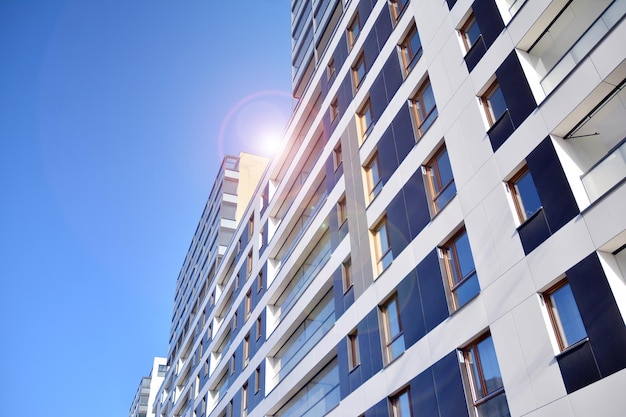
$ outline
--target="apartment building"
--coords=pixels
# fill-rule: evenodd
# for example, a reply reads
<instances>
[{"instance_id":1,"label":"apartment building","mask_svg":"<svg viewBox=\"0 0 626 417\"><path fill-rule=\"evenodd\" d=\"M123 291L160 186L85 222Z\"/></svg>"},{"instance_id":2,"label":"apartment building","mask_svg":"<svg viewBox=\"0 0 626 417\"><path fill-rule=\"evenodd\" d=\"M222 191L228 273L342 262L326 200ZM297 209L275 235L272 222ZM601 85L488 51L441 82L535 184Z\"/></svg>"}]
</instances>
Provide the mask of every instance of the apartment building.
<instances>
[{"instance_id":1,"label":"apartment building","mask_svg":"<svg viewBox=\"0 0 626 417\"><path fill-rule=\"evenodd\" d=\"M156 395L162 383L166 373L167 367L167 358L159 357L154 357L151 369L149 375L142 378L130 408L129 417L154 417L155 414L151 406L154 403Z\"/></svg>"},{"instance_id":2,"label":"apartment building","mask_svg":"<svg viewBox=\"0 0 626 417\"><path fill-rule=\"evenodd\" d=\"M284 136L284 147L270 162L227 244L207 269L194 253L203 232L197 232L179 278L168 357L169 370L154 405L158 417L331 416L622 416L626 407L626 277L626 143L626 94L623 89L626 72L626 0L317 0L292 0L293 93L298 102Z\"/></svg>"}]
</instances>

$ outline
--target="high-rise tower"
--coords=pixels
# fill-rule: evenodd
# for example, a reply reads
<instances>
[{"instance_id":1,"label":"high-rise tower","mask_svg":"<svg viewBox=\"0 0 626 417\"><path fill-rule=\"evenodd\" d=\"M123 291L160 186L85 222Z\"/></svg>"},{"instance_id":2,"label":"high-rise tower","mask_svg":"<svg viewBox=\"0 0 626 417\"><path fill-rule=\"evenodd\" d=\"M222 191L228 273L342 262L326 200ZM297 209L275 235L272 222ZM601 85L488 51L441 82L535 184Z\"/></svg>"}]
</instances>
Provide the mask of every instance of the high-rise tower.
<instances>
[{"instance_id":1,"label":"high-rise tower","mask_svg":"<svg viewBox=\"0 0 626 417\"><path fill-rule=\"evenodd\" d=\"M220 261L198 271L177 297L169 357L170 370L154 407L162 417L299 416L621 416L626 408L626 326L626 215L626 104L623 88L626 77L626 0L393 0L311 1L292 1L293 94L299 100L285 134L283 149L270 162ZM185 261L181 277L198 263ZM187 259L196 259L193 243Z\"/></svg>"}]
</instances>

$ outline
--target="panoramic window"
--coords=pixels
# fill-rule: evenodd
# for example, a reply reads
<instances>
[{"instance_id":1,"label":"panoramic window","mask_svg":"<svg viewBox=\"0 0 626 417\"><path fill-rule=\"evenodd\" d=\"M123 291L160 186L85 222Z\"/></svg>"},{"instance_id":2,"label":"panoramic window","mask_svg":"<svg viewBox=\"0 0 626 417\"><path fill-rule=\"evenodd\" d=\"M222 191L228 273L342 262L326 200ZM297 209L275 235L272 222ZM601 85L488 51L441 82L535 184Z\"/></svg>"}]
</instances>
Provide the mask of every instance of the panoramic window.
<instances>
[{"instance_id":1,"label":"panoramic window","mask_svg":"<svg viewBox=\"0 0 626 417\"><path fill-rule=\"evenodd\" d=\"M418 138L424 134L432 124L436 118L438 114L432 88L429 80L426 80L420 87L418 91L410 101L410 105L412 110L412 114L417 128L417 134Z\"/></svg>"},{"instance_id":2,"label":"panoramic window","mask_svg":"<svg viewBox=\"0 0 626 417\"><path fill-rule=\"evenodd\" d=\"M508 187L511 193L518 218L522 224L542 207L532 176L526 165L508 182Z\"/></svg>"},{"instance_id":3,"label":"panoramic window","mask_svg":"<svg viewBox=\"0 0 626 417\"><path fill-rule=\"evenodd\" d=\"M569 283L564 280L549 290L543 295L557 340L561 351L578 342L586 338L587 334Z\"/></svg>"},{"instance_id":4,"label":"panoramic window","mask_svg":"<svg viewBox=\"0 0 626 417\"><path fill-rule=\"evenodd\" d=\"M405 74L409 72L422 55L422 50L421 41L416 27L414 23L411 28L400 44L399 46L405 71Z\"/></svg>"},{"instance_id":5,"label":"panoramic window","mask_svg":"<svg viewBox=\"0 0 626 417\"><path fill-rule=\"evenodd\" d=\"M491 335L487 334L462 350L465 374L470 386L469 390L471 394L472 406L477 417L509 417L510 414L504 390L503 383Z\"/></svg>"},{"instance_id":6,"label":"panoramic window","mask_svg":"<svg viewBox=\"0 0 626 417\"><path fill-rule=\"evenodd\" d=\"M467 234L464 228L440 248L443 256L444 272L447 278L447 285L450 295L452 311L459 309L479 293L480 289Z\"/></svg>"},{"instance_id":7,"label":"panoramic window","mask_svg":"<svg viewBox=\"0 0 626 417\"><path fill-rule=\"evenodd\" d=\"M431 204L431 216L435 215L456 195L456 189L449 159L446 147L442 146L430 160L426 164L424 168L426 176Z\"/></svg>"},{"instance_id":8,"label":"panoramic window","mask_svg":"<svg viewBox=\"0 0 626 417\"><path fill-rule=\"evenodd\" d=\"M384 304L380 306L380 310L382 318L382 336L384 348L384 353L385 363L390 363L404 352L405 348L404 340L397 300L397 296L395 295Z\"/></svg>"}]
</instances>

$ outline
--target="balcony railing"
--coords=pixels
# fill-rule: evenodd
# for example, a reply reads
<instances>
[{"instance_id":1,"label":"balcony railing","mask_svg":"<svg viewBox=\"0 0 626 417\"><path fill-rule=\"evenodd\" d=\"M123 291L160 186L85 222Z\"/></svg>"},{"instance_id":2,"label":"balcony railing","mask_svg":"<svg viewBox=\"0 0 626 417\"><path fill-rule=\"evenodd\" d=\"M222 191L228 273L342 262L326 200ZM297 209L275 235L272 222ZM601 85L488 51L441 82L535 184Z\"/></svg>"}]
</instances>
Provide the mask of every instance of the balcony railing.
<instances>
[{"instance_id":1,"label":"balcony railing","mask_svg":"<svg viewBox=\"0 0 626 417\"><path fill-rule=\"evenodd\" d=\"M581 176L582 183L591 202L595 201L620 182L626 178L626 138L620 144L611 151L588 171Z\"/></svg>"},{"instance_id":2,"label":"balcony railing","mask_svg":"<svg viewBox=\"0 0 626 417\"><path fill-rule=\"evenodd\" d=\"M547 95L574 69L574 67L586 57L594 46L621 20L626 12L626 2L622 1L614 1L591 25L551 68L546 68L546 73L540 82L542 88ZM551 37L549 29L545 36L536 43L540 45L544 39L549 43L553 42Z\"/></svg>"}]
</instances>

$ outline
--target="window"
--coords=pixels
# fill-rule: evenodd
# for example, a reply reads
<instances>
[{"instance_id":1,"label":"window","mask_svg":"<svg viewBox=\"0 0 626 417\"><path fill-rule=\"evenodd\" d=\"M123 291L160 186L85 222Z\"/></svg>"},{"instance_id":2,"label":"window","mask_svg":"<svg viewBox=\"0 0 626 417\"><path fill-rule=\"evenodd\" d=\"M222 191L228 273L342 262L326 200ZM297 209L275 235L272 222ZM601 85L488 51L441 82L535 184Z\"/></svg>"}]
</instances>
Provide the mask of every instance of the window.
<instances>
[{"instance_id":1,"label":"window","mask_svg":"<svg viewBox=\"0 0 626 417\"><path fill-rule=\"evenodd\" d=\"M456 195L456 189L450 163L448 156L446 147L444 145L426 164L424 168L426 180L431 202L431 216L436 214Z\"/></svg>"},{"instance_id":2,"label":"window","mask_svg":"<svg viewBox=\"0 0 626 417\"><path fill-rule=\"evenodd\" d=\"M340 226L344 225L343 224L347 219L347 215L346 198L347 197L343 196L338 200L337 207L337 213L339 227Z\"/></svg>"},{"instance_id":3,"label":"window","mask_svg":"<svg viewBox=\"0 0 626 417\"><path fill-rule=\"evenodd\" d=\"M352 74L353 90L355 93L359 88L365 76L366 72L366 68L364 54L365 53L361 52L351 70Z\"/></svg>"},{"instance_id":4,"label":"window","mask_svg":"<svg viewBox=\"0 0 626 417\"><path fill-rule=\"evenodd\" d=\"M333 57L331 57L327 66L327 77L329 81L333 78L336 72L335 62Z\"/></svg>"},{"instance_id":5,"label":"window","mask_svg":"<svg viewBox=\"0 0 626 417\"><path fill-rule=\"evenodd\" d=\"M251 249L247 257L247 276L249 276L252 270L252 266L253 254Z\"/></svg>"},{"instance_id":6,"label":"window","mask_svg":"<svg viewBox=\"0 0 626 417\"><path fill-rule=\"evenodd\" d=\"M357 12L350 22L347 28L347 38L349 50L353 47L360 32L361 28L360 20Z\"/></svg>"},{"instance_id":7,"label":"window","mask_svg":"<svg viewBox=\"0 0 626 417\"><path fill-rule=\"evenodd\" d=\"M462 359L464 366L465 374L471 393L472 407L474 410L474 415L478 417L508 417L510 415L495 350L491 336L488 334L477 341L476 341L462 351Z\"/></svg>"},{"instance_id":8,"label":"window","mask_svg":"<svg viewBox=\"0 0 626 417\"><path fill-rule=\"evenodd\" d=\"M451 310L454 311L461 307L478 294L480 290L477 275L475 269L473 258L466 231L463 229L440 248L442 253L444 266L444 272L447 278L447 284L451 297Z\"/></svg>"},{"instance_id":9,"label":"window","mask_svg":"<svg viewBox=\"0 0 626 417\"><path fill-rule=\"evenodd\" d=\"M410 397L410 391L409 386L403 390L394 396L390 397L390 403L391 411L390 415L393 417L413 417L411 402Z\"/></svg>"},{"instance_id":10,"label":"window","mask_svg":"<svg viewBox=\"0 0 626 417\"><path fill-rule=\"evenodd\" d=\"M244 367L248 364L249 360L250 350L250 337L249 333L244 337L243 354L243 363Z\"/></svg>"},{"instance_id":11,"label":"window","mask_svg":"<svg viewBox=\"0 0 626 417\"><path fill-rule=\"evenodd\" d=\"M363 143L369 134L374 125L373 121L371 103L370 99L368 98L357 114L358 127L359 129L360 142Z\"/></svg>"},{"instance_id":12,"label":"window","mask_svg":"<svg viewBox=\"0 0 626 417\"><path fill-rule=\"evenodd\" d=\"M408 0L390 0L389 3L390 8L392 17L394 22L397 22L401 16L408 2Z\"/></svg>"},{"instance_id":13,"label":"window","mask_svg":"<svg viewBox=\"0 0 626 417\"><path fill-rule=\"evenodd\" d=\"M378 155L376 153L370 160L365 167L366 177L367 181L367 185L369 197L369 201L373 201L375 197L379 194L383 186L382 176L381 178L378 159Z\"/></svg>"},{"instance_id":14,"label":"window","mask_svg":"<svg viewBox=\"0 0 626 417\"><path fill-rule=\"evenodd\" d=\"M375 248L378 274L382 273L391 263L393 260L393 254L391 249L387 227L387 220L385 216L376 226L373 231L375 243Z\"/></svg>"},{"instance_id":15,"label":"window","mask_svg":"<svg viewBox=\"0 0 626 417\"><path fill-rule=\"evenodd\" d=\"M417 134L418 138L421 137L432 124L436 118L438 114L433 92L429 80L426 80L419 89L413 98L411 99L410 104L414 120L417 127Z\"/></svg>"},{"instance_id":16,"label":"window","mask_svg":"<svg viewBox=\"0 0 626 417\"><path fill-rule=\"evenodd\" d=\"M480 29L474 16L473 11L463 25L460 30L461 35L466 51L469 51L473 46L479 39L481 35Z\"/></svg>"},{"instance_id":17,"label":"window","mask_svg":"<svg viewBox=\"0 0 626 417\"><path fill-rule=\"evenodd\" d=\"M263 288L263 274L262 270L258 273L257 278L257 292L261 292Z\"/></svg>"},{"instance_id":18,"label":"window","mask_svg":"<svg viewBox=\"0 0 626 417\"><path fill-rule=\"evenodd\" d=\"M245 312L244 316L244 320L246 320L249 318L251 311L251 303L252 305L251 298L251 291L246 292L245 303L244 312Z\"/></svg>"},{"instance_id":19,"label":"window","mask_svg":"<svg viewBox=\"0 0 626 417\"><path fill-rule=\"evenodd\" d=\"M384 350L384 354L385 362L388 364L404 352L405 348L404 339L400 319L400 317L396 295L395 295L380 307L382 318L382 326Z\"/></svg>"},{"instance_id":20,"label":"window","mask_svg":"<svg viewBox=\"0 0 626 417\"><path fill-rule=\"evenodd\" d=\"M232 327L233 330L236 330L238 326L238 313L236 310L233 314Z\"/></svg>"},{"instance_id":21,"label":"window","mask_svg":"<svg viewBox=\"0 0 626 417\"><path fill-rule=\"evenodd\" d=\"M230 371L231 375L235 373L236 365L236 355L234 352L232 356L231 355L230 367Z\"/></svg>"},{"instance_id":22,"label":"window","mask_svg":"<svg viewBox=\"0 0 626 417\"><path fill-rule=\"evenodd\" d=\"M357 367L360 363L359 349L358 342L358 334L356 330L355 330L349 334L347 338L348 348L348 362L350 371Z\"/></svg>"},{"instance_id":23,"label":"window","mask_svg":"<svg viewBox=\"0 0 626 417\"><path fill-rule=\"evenodd\" d=\"M254 215L252 215L249 220L248 227L248 238L249 238L253 235L254 227Z\"/></svg>"},{"instance_id":24,"label":"window","mask_svg":"<svg viewBox=\"0 0 626 417\"><path fill-rule=\"evenodd\" d=\"M339 112L338 111L338 99L336 98L334 98L330 104L329 112L330 114L330 121L333 122L337 117Z\"/></svg>"},{"instance_id":25,"label":"window","mask_svg":"<svg viewBox=\"0 0 626 417\"><path fill-rule=\"evenodd\" d=\"M242 417L246 417L247 416L248 406L248 384L246 381L242 387Z\"/></svg>"},{"instance_id":26,"label":"window","mask_svg":"<svg viewBox=\"0 0 626 417\"><path fill-rule=\"evenodd\" d=\"M409 72L422 55L422 48L420 39L415 24L413 24L411 28L400 44L399 46L405 71L408 75Z\"/></svg>"},{"instance_id":27,"label":"window","mask_svg":"<svg viewBox=\"0 0 626 417\"><path fill-rule=\"evenodd\" d=\"M204 364L204 377L207 377L209 373L209 359L207 358Z\"/></svg>"},{"instance_id":28,"label":"window","mask_svg":"<svg viewBox=\"0 0 626 417\"><path fill-rule=\"evenodd\" d=\"M254 378L255 384L255 393L259 392L261 388L261 371L260 367L257 367L255 371L255 380Z\"/></svg>"},{"instance_id":29,"label":"window","mask_svg":"<svg viewBox=\"0 0 626 417\"><path fill-rule=\"evenodd\" d=\"M262 332L262 316L259 316L256 321L256 338L257 340L260 339Z\"/></svg>"},{"instance_id":30,"label":"window","mask_svg":"<svg viewBox=\"0 0 626 417\"><path fill-rule=\"evenodd\" d=\"M351 258L348 258L347 260L342 263L342 274L343 288L344 292L348 291L348 289L352 286L351 267Z\"/></svg>"},{"instance_id":31,"label":"window","mask_svg":"<svg viewBox=\"0 0 626 417\"><path fill-rule=\"evenodd\" d=\"M562 351L587 337L586 331L570 286L568 282L564 280L549 290L543 295L560 350Z\"/></svg>"},{"instance_id":32,"label":"window","mask_svg":"<svg viewBox=\"0 0 626 417\"><path fill-rule=\"evenodd\" d=\"M493 126L504 114L507 111L508 107L501 90L497 81L495 81L488 89L481 99L487 118L489 126Z\"/></svg>"},{"instance_id":33,"label":"window","mask_svg":"<svg viewBox=\"0 0 626 417\"><path fill-rule=\"evenodd\" d=\"M508 182L508 187L511 193L518 218L522 223L528 219L542 207L532 176L526 165Z\"/></svg>"},{"instance_id":34,"label":"window","mask_svg":"<svg viewBox=\"0 0 626 417\"><path fill-rule=\"evenodd\" d=\"M342 149L341 144L339 144L334 148L333 153L333 158L334 168L335 170L339 168L339 167L342 163Z\"/></svg>"}]
</instances>

